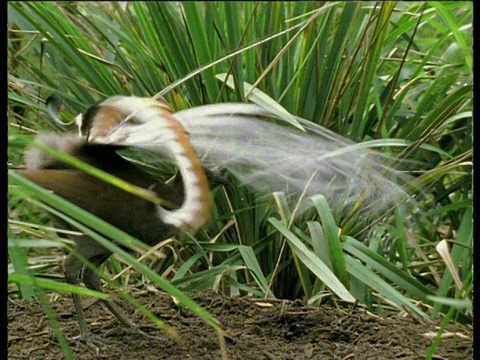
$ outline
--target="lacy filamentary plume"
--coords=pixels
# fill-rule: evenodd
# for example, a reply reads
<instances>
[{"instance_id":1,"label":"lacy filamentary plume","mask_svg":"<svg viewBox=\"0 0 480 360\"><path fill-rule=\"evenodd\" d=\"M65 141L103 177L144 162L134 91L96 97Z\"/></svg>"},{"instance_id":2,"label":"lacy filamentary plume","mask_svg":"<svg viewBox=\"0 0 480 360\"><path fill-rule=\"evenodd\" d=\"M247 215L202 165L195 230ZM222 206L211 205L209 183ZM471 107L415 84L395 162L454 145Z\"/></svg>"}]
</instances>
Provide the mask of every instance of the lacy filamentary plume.
<instances>
[{"instance_id":1,"label":"lacy filamentary plume","mask_svg":"<svg viewBox=\"0 0 480 360\"><path fill-rule=\"evenodd\" d=\"M176 112L172 115L184 128L203 166L215 171L226 169L236 177L240 183L250 186L259 193L268 195L275 191L281 191L297 200L300 194L305 194L301 208L306 209L311 205L308 199L309 195L321 194L328 198L331 206L346 206L356 203L361 204L364 212L373 212L383 210L388 204L405 202L409 198L401 184L409 177L386 165L387 157L364 146L355 143L318 125L303 119L291 116L295 122L295 126L281 116L258 105L242 103L223 103L196 107ZM167 156L171 152L154 138L164 131L162 123L146 119L140 122L133 117L123 123L107 136L108 141L115 142L129 138L128 144L148 149ZM151 99L118 96L107 99L101 105L122 104L133 111L134 105Z\"/></svg>"}]
</instances>

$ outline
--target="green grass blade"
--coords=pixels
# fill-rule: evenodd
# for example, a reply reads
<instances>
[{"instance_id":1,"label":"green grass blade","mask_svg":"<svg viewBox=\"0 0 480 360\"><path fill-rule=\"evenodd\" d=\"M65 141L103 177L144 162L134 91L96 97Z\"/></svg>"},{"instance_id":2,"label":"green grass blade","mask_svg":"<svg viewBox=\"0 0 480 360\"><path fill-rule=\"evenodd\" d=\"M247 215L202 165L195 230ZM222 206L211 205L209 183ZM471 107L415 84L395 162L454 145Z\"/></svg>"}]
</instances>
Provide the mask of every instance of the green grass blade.
<instances>
[{"instance_id":1,"label":"green grass blade","mask_svg":"<svg viewBox=\"0 0 480 360\"><path fill-rule=\"evenodd\" d=\"M276 229L278 229L287 240L290 247L302 263L320 279L338 296L345 301L352 302L355 300L345 287L328 267L323 263L321 259L305 246L298 238L298 237L285 227L281 222L274 218L270 218L269 221Z\"/></svg>"},{"instance_id":2,"label":"green grass blade","mask_svg":"<svg viewBox=\"0 0 480 360\"><path fill-rule=\"evenodd\" d=\"M354 277L368 286L378 292L397 305L401 310L404 306L416 314L426 319L429 316L411 302L408 298L403 295L377 275L361 264L358 260L346 255L346 258L347 267L351 277Z\"/></svg>"},{"instance_id":3,"label":"green grass blade","mask_svg":"<svg viewBox=\"0 0 480 360\"><path fill-rule=\"evenodd\" d=\"M344 255L340 238L340 230L336 224L332 213L328 205L326 198L322 195L316 195L310 199L314 204L319 214L322 223L328 250L330 261L332 265L332 269L334 273L345 286L348 286L349 282L348 274Z\"/></svg>"}]
</instances>

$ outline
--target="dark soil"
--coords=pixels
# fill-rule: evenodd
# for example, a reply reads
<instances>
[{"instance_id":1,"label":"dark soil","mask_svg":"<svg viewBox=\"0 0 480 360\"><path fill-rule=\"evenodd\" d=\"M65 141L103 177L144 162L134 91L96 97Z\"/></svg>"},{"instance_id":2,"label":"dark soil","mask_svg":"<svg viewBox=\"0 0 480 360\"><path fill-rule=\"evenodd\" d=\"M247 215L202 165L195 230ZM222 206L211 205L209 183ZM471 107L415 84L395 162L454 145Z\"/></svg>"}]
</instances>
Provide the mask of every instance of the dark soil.
<instances>
[{"instance_id":1,"label":"dark soil","mask_svg":"<svg viewBox=\"0 0 480 360\"><path fill-rule=\"evenodd\" d=\"M298 302L278 301L267 302L248 298L226 298L210 293L202 293L191 296L220 321L227 334L225 338L227 355L229 359L405 359L425 359L440 324L428 324L416 322L411 318L400 318L396 316L381 317L370 315L360 308L307 307ZM151 339L138 334L129 334L117 330L106 337L98 355L75 337L79 332L70 297L57 296L51 305L77 359L221 359L219 336L212 328L189 311L179 309L168 295L156 292L135 293L135 297L161 318L176 329L184 343L177 343L141 315L130 311L131 319L139 325L143 331L159 338ZM8 359L62 359L64 356L43 308L39 303L9 297L8 302ZM444 335L432 359L473 359L472 341L473 334L471 329L452 325ZM121 329L120 323L99 303L84 298L84 302L89 329L98 336L102 336L112 329Z\"/></svg>"}]
</instances>

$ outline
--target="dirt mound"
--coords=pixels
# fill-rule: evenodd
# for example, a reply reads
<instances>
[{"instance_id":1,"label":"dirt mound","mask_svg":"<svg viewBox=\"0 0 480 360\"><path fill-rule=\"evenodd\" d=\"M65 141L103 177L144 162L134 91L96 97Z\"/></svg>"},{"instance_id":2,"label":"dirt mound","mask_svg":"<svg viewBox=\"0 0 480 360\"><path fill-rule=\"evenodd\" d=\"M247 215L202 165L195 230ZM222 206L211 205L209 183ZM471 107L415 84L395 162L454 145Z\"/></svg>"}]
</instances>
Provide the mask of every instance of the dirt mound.
<instances>
[{"instance_id":1,"label":"dirt mound","mask_svg":"<svg viewBox=\"0 0 480 360\"><path fill-rule=\"evenodd\" d=\"M211 293L193 294L193 298L218 319L227 332L226 345L229 359L395 359L424 359L431 345L439 324L425 324L394 316L380 317L370 315L361 309L341 309L324 306L318 308L305 306L298 302L279 301L265 302L257 299L239 298L227 298ZM100 303L84 300L89 328L97 337L111 331L98 355L74 337L79 333L70 297L58 297L51 305L77 359L221 359L221 352L217 333L195 315L185 310L179 310L168 295L145 291L134 296L158 316L175 328L183 339L183 344L176 343L141 315L130 311L131 319L147 333L158 338L152 339L111 329L121 329L119 323ZM36 302L20 300L10 296L8 300L8 359L62 359L63 354L42 306ZM457 326L450 326L435 354L434 359L473 359L472 341L473 334L471 329Z\"/></svg>"}]
</instances>

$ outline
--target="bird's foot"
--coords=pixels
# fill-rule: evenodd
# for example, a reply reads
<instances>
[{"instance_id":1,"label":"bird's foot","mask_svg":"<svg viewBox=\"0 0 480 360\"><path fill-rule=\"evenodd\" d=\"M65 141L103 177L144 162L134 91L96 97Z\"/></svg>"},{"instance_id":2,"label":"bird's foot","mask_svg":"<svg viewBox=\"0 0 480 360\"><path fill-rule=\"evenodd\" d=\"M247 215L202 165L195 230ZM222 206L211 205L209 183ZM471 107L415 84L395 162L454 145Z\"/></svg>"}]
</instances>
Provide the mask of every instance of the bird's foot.
<instances>
[{"instance_id":1,"label":"bird's foot","mask_svg":"<svg viewBox=\"0 0 480 360\"><path fill-rule=\"evenodd\" d=\"M141 335L147 338L152 339L159 339L159 337L154 336L147 333L140 329L141 328L137 325L133 324L130 327L126 328L118 328L112 329L105 333L104 337L108 337L118 335L132 334L135 335Z\"/></svg>"},{"instance_id":2,"label":"bird's foot","mask_svg":"<svg viewBox=\"0 0 480 360\"><path fill-rule=\"evenodd\" d=\"M81 341L90 349L94 351L97 356L100 352L100 348L104 347L105 345L104 341L100 338L89 331L78 335L73 338Z\"/></svg>"}]
</instances>

